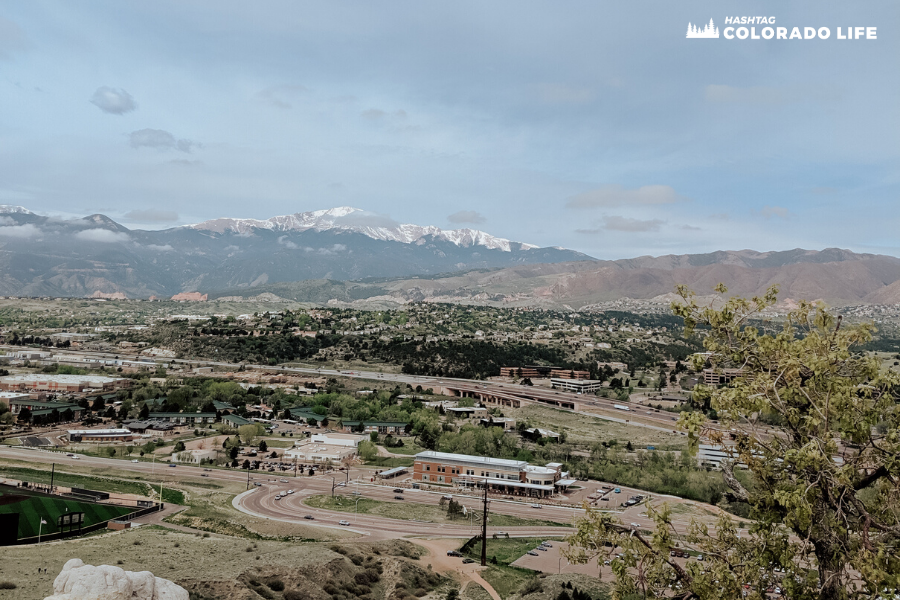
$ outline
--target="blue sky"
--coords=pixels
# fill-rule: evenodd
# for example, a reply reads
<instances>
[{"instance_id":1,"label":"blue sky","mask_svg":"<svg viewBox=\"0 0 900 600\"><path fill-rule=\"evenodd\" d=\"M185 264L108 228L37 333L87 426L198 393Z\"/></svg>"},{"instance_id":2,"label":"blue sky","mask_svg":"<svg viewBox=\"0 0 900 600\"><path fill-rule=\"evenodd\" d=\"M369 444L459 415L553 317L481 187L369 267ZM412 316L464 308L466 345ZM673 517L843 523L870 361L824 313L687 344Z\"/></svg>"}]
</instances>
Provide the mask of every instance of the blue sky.
<instances>
[{"instance_id":1,"label":"blue sky","mask_svg":"<svg viewBox=\"0 0 900 600\"><path fill-rule=\"evenodd\" d=\"M603 259L746 248L761 250L838 247L900 256L900 68L900 4L893 2L540 2L182 2L34 2L0 4L0 203L22 205L38 213L75 217L101 211L129 227L162 228L223 216L259 218L349 204L401 222L475 228L519 241L572 248ZM726 16L775 16L777 26L830 27L828 40L685 40L686 24L714 21L721 31ZM836 40L838 26L877 26L877 40Z\"/></svg>"}]
</instances>

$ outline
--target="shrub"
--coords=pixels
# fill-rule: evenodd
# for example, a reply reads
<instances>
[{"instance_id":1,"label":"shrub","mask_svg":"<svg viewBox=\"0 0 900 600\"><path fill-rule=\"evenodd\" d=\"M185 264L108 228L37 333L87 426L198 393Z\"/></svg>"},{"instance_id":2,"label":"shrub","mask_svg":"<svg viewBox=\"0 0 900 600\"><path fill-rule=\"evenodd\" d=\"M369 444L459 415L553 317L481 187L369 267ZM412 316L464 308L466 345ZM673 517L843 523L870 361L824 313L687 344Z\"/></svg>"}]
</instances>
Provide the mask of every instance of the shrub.
<instances>
[{"instance_id":1,"label":"shrub","mask_svg":"<svg viewBox=\"0 0 900 600\"><path fill-rule=\"evenodd\" d=\"M271 590L279 592L283 591L285 588L283 581L279 579L274 578L266 581L266 584Z\"/></svg>"},{"instance_id":2,"label":"shrub","mask_svg":"<svg viewBox=\"0 0 900 600\"><path fill-rule=\"evenodd\" d=\"M0 582L0 589L9 590L16 589L17 587L18 586L14 583L9 581L4 581Z\"/></svg>"},{"instance_id":3,"label":"shrub","mask_svg":"<svg viewBox=\"0 0 900 600\"><path fill-rule=\"evenodd\" d=\"M283 595L284 600L308 600L309 596L305 592L301 590L287 590Z\"/></svg>"}]
</instances>

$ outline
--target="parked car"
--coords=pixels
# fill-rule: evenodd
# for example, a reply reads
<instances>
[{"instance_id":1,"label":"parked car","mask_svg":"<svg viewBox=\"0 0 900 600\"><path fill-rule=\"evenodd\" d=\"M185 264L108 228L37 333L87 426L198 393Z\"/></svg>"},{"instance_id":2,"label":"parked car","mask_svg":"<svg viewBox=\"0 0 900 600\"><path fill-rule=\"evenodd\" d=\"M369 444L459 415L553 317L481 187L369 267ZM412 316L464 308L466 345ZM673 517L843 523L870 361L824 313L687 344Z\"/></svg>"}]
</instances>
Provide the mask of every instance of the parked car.
<instances>
[{"instance_id":1,"label":"parked car","mask_svg":"<svg viewBox=\"0 0 900 600\"><path fill-rule=\"evenodd\" d=\"M401 494L404 493L404 490L400 488L397 488L392 491L395 493Z\"/></svg>"},{"instance_id":2,"label":"parked car","mask_svg":"<svg viewBox=\"0 0 900 600\"><path fill-rule=\"evenodd\" d=\"M447 551L447 556L456 557L462 557L463 555L459 551L453 550L449 550L451 551Z\"/></svg>"},{"instance_id":3,"label":"parked car","mask_svg":"<svg viewBox=\"0 0 900 600\"><path fill-rule=\"evenodd\" d=\"M404 497L400 495L396 495L395 494L394 499L400 500L404 500Z\"/></svg>"},{"instance_id":4,"label":"parked car","mask_svg":"<svg viewBox=\"0 0 900 600\"><path fill-rule=\"evenodd\" d=\"M345 520L341 520L340 522L339 520L339 525L344 526L349 526L350 524L350 522Z\"/></svg>"},{"instance_id":5,"label":"parked car","mask_svg":"<svg viewBox=\"0 0 900 600\"><path fill-rule=\"evenodd\" d=\"M538 550L547 552L547 548L543 546L539 546L535 549Z\"/></svg>"},{"instance_id":6,"label":"parked car","mask_svg":"<svg viewBox=\"0 0 900 600\"><path fill-rule=\"evenodd\" d=\"M533 551L528 551L527 554L533 556L539 556L537 552Z\"/></svg>"},{"instance_id":7,"label":"parked car","mask_svg":"<svg viewBox=\"0 0 900 600\"><path fill-rule=\"evenodd\" d=\"M132 459L131 462L134 463L139 463L140 461L136 459Z\"/></svg>"},{"instance_id":8,"label":"parked car","mask_svg":"<svg viewBox=\"0 0 900 600\"><path fill-rule=\"evenodd\" d=\"M475 560L471 558L466 558L461 562L464 564L470 564L475 562Z\"/></svg>"},{"instance_id":9,"label":"parked car","mask_svg":"<svg viewBox=\"0 0 900 600\"><path fill-rule=\"evenodd\" d=\"M621 489L620 488L616 488L612 491L617 494L621 493Z\"/></svg>"},{"instance_id":10,"label":"parked car","mask_svg":"<svg viewBox=\"0 0 900 600\"><path fill-rule=\"evenodd\" d=\"M176 464L172 463L171 462L168 466L173 468L177 466Z\"/></svg>"}]
</instances>

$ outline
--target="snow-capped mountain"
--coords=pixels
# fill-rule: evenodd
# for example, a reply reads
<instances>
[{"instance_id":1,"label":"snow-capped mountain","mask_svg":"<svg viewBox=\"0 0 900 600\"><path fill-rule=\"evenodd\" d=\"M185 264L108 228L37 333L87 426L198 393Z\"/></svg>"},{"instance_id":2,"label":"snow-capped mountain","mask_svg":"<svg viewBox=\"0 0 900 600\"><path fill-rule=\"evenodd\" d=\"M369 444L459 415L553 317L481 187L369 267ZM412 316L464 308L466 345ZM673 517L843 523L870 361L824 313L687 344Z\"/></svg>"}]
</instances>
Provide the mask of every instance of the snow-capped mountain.
<instances>
[{"instance_id":1,"label":"snow-capped mountain","mask_svg":"<svg viewBox=\"0 0 900 600\"><path fill-rule=\"evenodd\" d=\"M493 236L485 232L467 228L452 230L443 230L438 227L396 223L385 217L353 207L334 208L273 217L265 220L230 218L219 218L187 226L194 229L220 233L231 232L241 234L250 234L260 229L278 232L288 232L340 230L357 232L377 240L399 242L409 244L420 243L426 237L447 241L461 247L482 246L486 248L508 252L514 249L524 250L538 247L534 245L517 242Z\"/></svg>"},{"instance_id":2,"label":"snow-capped mountain","mask_svg":"<svg viewBox=\"0 0 900 600\"><path fill-rule=\"evenodd\" d=\"M21 206L11 205L0 205L0 214L16 214L31 215L35 213Z\"/></svg>"}]
</instances>

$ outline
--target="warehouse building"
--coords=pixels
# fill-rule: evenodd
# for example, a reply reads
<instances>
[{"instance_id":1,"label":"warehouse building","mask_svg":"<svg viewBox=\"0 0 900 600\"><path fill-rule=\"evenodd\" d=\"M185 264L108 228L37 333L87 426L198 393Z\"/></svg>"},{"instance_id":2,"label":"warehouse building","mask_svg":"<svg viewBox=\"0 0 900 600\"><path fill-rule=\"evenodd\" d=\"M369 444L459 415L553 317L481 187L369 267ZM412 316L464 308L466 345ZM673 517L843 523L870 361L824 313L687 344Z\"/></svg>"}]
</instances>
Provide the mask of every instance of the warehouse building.
<instances>
[{"instance_id":1,"label":"warehouse building","mask_svg":"<svg viewBox=\"0 0 900 600\"><path fill-rule=\"evenodd\" d=\"M108 442L131 441L135 438L135 434L127 429L97 429L93 430L71 430L67 431L68 437L70 442Z\"/></svg>"},{"instance_id":2,"label":"warehouse building","mask_svg":"<svg viewBox=\"0 0 900 600\"><path fill-rule=\"evenodd\" d=\"M131 386L132 379L94 375L59 375L37 374L19 374L0 377L0 390L11 391L33 390L39 391L77 393L92 390L112 391L119 388Z\"/></svg>"},{"instance_id":3,"label":"warehouse building","mask_svg":"<svg viewBox=\"0 0 900 600\"><path fill-rule=\"evenodd\" d=\"M480 487L487 485L491 490L507 494L541 497L552 495L558 488L570 485L575 481L564 479L560 463L549 463L545 466L530 465L524 461L430 451L416 453L412 476L415 481L456 484L461 486Z\"/></svg>"}]
</instances>

